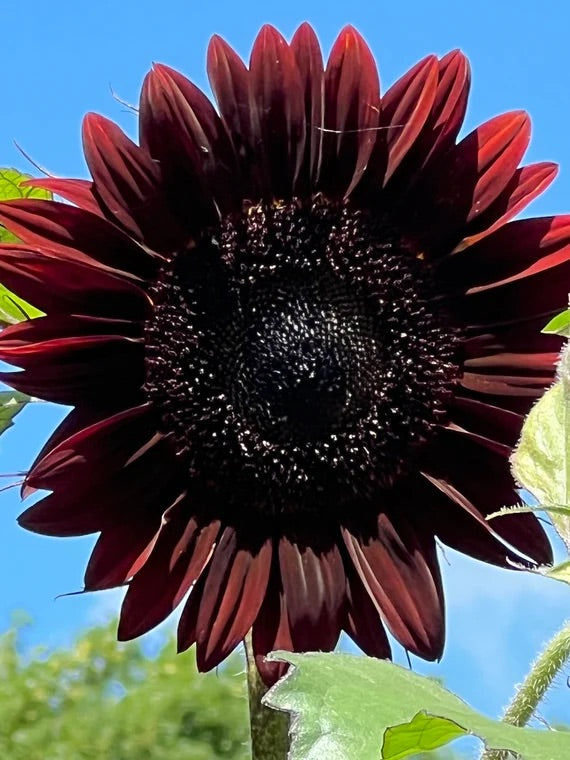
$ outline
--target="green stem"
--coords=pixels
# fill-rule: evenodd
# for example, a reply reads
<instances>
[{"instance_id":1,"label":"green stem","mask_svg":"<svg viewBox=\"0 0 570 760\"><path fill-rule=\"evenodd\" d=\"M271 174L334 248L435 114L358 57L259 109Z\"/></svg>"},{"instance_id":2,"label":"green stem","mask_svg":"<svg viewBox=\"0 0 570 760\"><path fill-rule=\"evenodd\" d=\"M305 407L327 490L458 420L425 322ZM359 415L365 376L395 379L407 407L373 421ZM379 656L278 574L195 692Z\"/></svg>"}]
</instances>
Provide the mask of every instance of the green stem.
<instances>
[{"instance_id":1,"label":"green stem","mask_svg":"<svg viewBox=\"0 0 570 760\"><path fill-rule=\"evenodd\" d=\"M529 673L506 709L502 718L503 722L520 727L525 726L534 713L556 676L570 658L570 622L566 622L563 627L546 646L533 664ZM509 753L501 750L487 750L482 755L481 760L507 760Z\"/></svg>"},{"instance_id":2,"label":"green stem","mask_svg":"<svg viewBox=\"0 0 570 760\"><path fill-rule=\"evenodd\" d=\"M247 677L249 701L252 754L252 760L287 760L288 750L288 734L289 720L286 714L266 707L262 704L261 700L267 690L259 675L255 661L251 639L251 634L248 634L244 642L247 664Z\"/></svg>"}]
</instances>

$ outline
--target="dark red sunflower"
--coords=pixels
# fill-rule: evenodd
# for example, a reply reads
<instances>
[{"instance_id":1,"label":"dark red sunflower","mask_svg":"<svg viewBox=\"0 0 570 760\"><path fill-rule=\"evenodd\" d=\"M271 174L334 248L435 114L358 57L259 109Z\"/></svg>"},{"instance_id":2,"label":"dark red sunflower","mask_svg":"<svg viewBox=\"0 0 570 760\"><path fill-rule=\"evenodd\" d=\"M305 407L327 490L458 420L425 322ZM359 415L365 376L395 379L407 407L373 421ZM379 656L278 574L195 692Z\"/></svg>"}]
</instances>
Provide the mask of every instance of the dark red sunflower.
<instances>
[{"instance_id":1,"label":"dark red sunflower","mask_svg":"<svg viewBox=\"0 0 570 760\"><path fill-rule=\"evenodd\" d=\"M179 625L180 650L196 642L199 668L215 667L250 630L265 680L277 672L261 660L270 649L330 650L343 629L371 656L390 656L384 624L408 650L428 659L440 658L444 641L444 606L435 539L486 562L504 566L551 562L551 548L536 518L528 513L487 524L485 515L516 498L507 460L521 430L522 416L552 378L559 344L539 328L566 304L570 269L570 216L509 221L553 180L557 168L548 162L517 168L530 138L529 118L523 111L499 115L456 143L467 103L469 64L459 51L421 61L381 97L375 62L364 41L352 27L340 33L325 67L313 29L303 24L289 44L271 26L261 29L248 66L217 36L209 46L208 69L217 109L195 85L163 64L155 66L144 82L140 104L140 147L102 116L89 114L84 123L84 150L93 181L51 179L37 182L73 204L24 199L1 204L0 220L24 241L0 250L0 280L48 315L8 328L0 336L0 358L24 370L1 375L14 388L75 408L45 445L26 478L25 494L37 488L52 491L20 516L22 526L59 537L101 531L84 578L88 591L128 583L118 633L123 640L140 635L164 619L188 594Z\"/></svg>"}]
</instances>

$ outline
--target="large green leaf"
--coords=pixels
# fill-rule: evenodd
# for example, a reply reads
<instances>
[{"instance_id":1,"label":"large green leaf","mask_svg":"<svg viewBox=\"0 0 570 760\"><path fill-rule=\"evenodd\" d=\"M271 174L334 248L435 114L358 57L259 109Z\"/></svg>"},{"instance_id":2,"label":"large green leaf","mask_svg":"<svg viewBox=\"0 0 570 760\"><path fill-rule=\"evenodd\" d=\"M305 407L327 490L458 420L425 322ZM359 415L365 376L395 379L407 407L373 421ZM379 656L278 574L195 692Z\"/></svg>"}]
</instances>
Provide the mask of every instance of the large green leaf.
<instances>
[{"instance_id":1,"label":"large green leaf","mask_svg":"<svg viewBox=\"0 0 570 760\"><path fill-rule=\"evenodd\" d=\"M52 199L52 195L49 191L22 184L28 180L32 179L31 176L10 168L0 168L0 201L22 198ZM19 322L29 318L34 318L42 315L43 313L0 284L0 326L5 326ZM0 224L0 243L18 242L18 238Z\"/></svg>"},{"instance_id":2,"label":"large green leaf","mask_svg":"<svg viewBox=\"0 0 570 760\"><path fill-rule=\"evenodd\" d=\"M268 692L264 699L267 705L292 713L290 760L398 760L420 752L440 747L459 736L469 734L480 737L488 748L518 752L524 760L559 760L570 757L570 732L539 730L515 727L483 716L432 679L421 676L392 663L362 656L322 653L295 654L286 652L274 652L269 659L283 660L296 666Z\"/></svg>"},{"instance_id":3,"label":"large green leaf","mask_svg":"<svg viewBox=\"0 0 570 760\"><path fill-rule=\"evenodd\" d=\"M567 346L562 353L557 381L534 406L527 417L521 433L521 439L512 456L513 473L518 482L526 489L548 510L548 505L570 505L570 356ZM570 517L553 509L549 514L557 530L570 552Z\"/></svg>"},{"instance_id":4,"label":"large green leaf","mask_svg":"<svg viewBox=\"0 0 570 760\"><path fill-rule=\"evenodd\" d=\"M13 419L24 407L31 399L28 395L16 391L10 390L8 391L0 392L0 435L13 425Z\"/></svg>"}]
</instances>

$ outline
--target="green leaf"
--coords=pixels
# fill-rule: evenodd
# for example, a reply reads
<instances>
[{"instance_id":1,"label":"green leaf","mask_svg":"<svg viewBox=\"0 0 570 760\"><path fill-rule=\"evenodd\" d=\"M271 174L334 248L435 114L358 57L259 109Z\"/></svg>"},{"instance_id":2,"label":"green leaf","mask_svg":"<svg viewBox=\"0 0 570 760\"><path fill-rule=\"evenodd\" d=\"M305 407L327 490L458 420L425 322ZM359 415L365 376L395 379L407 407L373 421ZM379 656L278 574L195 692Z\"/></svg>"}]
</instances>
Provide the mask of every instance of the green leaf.
<instances>
[{"instance_id":1,"label":"green leaf","mask_svg":"<svg viewBox=\"0 0 570 760\"><path fill-rule=\"evenodd\" d=\"M411 721L386 729L382 749L382 759L387 760L400 760L416 752L425 752L439 748L468 733L467 731L452 720L431 715L423 711L416 714Z\"/></svg>"},{"instance_id":2,"label":"green leaf","mask_svg":"<svg viewBox=\"0 0 570 760\"><path fill-rule=\"evenodd\" d=\"M512 507L504 507L499 511L492 513L486 517L487 521L512 514L531 513L541 511L547 511L550 515L552 519L555 514L558 519L570 520L570 506L555 505L548 504L544 505L519 505ZM534 572L550 578L570 584L570 559L551 567L546 566L538 568Z\"/></svg>"},{"instance_id":3,"label":"green leaf","mask_svg":"<svg viewBox=\"0 0 570 760\"><path fill-rule=\"evenodd\" d=\"M0 435L13 425L13 419L26 405L31 399L28 395L15 391L8 391L0 392Z\"/></svg>"},{"instance_id":4,"label":"green leaf","mask_svg":"<svg viewBox=\"0 0 570 760\"><path fill-rule=\"evenodd\" d=\"M31 175L25 174L13 168L0 168L0 201L23 198L51 199L52 195L49 191L39 188L22 185L26 181L32 179ZM13 242L18 242L18 238L4 227L0 225L0 243Z\"/></svg>"},{"instance_id":5,"label":"green leaf","mask_svg":"<svg viewBox=\"0 0 570 760\"><path fill-rule=\"evenodd\" d=\"M543 328L542 332L546 334L554 334L566 337L570 337L570 309L567 310L558 315L548 322L548 324Z\"/></svg>"},{"instance_id":6,"label":"green leaf","mask_svg":"<svg viewBox=\"0 0 570 760\"><path fill-rule=\"evenodd\" d=\"M569 411L570 399L570 372L568 347L562 353L557 381L532 408L525 421L521 434L521 438L512 456L513 475L520 484L535 496L539 503L546 505L550 504L563 506L570 505L570 419ZM570 552L570 517L552 509L549 514L557 530Z\"/></svg>"},{"instance_id":7,"label":"green leaf","mask_svg":"<svg viewBox=\"0 0 570 760\"><path fill-rule=\"evenodd\" d=\"M570 757L570 732L539 730L515 727L483 716L432 679L421 676L392 663L362 656L322 653L295 654L287 652L274 652L268 659L287 661L296 666L265 695L264 702L269 706L292 713L290 760L372 760L404 758L425 749L424 740L417 730L422 720L429 729L428 741L435 747L466 733L480 737L488 748L518 752L524 760L547 760Z\"/></svg>"},{"instance_id":8,"label":"green leaf","mask_svg":"<svg viewBox=\"0 0 570 760\"><path fill-rule=\"evenodd\" d=\"M0 325L5 326L17 323L27 319L36 318L45 314L31 305L0 284Z\"/></svg>"},{"instance_id":9,"label":"green leaf","mask_svg":"<svg viewBox=\"0 0 570 760\"><path fill-rule=\"evenodd\" d=\"M539 571L547 577L570 584L570 560L567 560L550 568L545 568Z\"/></svg>"},{"instance_id":10,"label":"green leaf","mask_svg":"<svg viewBox=\"0 0 570 760\"><path fill-rule=\"evenodd\" d=\"M0 168L0 201L21 198L51 199L52 195L48 190L22 185L25 181L32 179L31 175L22 173L15 169L7 168ZM44 314L0 284L0 326L5 326L19 322L25 319L38 317ZM20 242L18 238L0 224L0 243Z\"/></svg>"}]
</instances>

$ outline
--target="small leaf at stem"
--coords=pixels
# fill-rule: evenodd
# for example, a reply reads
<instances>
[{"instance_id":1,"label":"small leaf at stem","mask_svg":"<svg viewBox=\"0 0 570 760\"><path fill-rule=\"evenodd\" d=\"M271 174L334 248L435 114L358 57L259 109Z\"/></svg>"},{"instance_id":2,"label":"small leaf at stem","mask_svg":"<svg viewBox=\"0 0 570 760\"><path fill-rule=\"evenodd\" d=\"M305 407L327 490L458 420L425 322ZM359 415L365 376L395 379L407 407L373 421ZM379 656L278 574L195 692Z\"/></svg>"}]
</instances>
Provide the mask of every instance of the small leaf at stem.
<instances>
[{"instance_id":1,"label":"small leaf at stem","mask_svg":"<svg viewBox=\"0 0 570 760\"><path fill-rule=\"evenodd\" d=\"M543 568L540 572L547 577L570 584L570 560L567 560L550 568Z\"/></svg>"},{"instance_id":2,"label":"small leaf at stem","mask_svg":"<svg viewBox=\"0 0 570 760\"><path fill-rule=\"evenodd\" d=\"M414 753L425 752L439 748L469 732L453 721L445 718L431 715L424 711L415 714L411 721L395 726L386 729L382 748L382 760L400 760Z\"/></svg>"},{"instance_id":3,"label":"small leaf at stem","mask_svg":"<svg viewBox=\"0 0 570 760\"><path fill-rule=\"evenodd\" d=\"M567 310L559 314L549 321L547 325L542 329L542 333L549 334L554 334L563 336L570 339L570 309Z\"/></svg>"}]
</instances>

